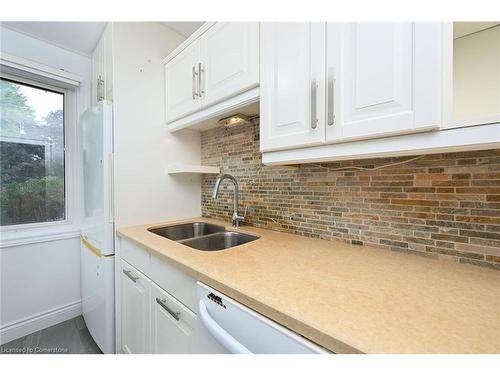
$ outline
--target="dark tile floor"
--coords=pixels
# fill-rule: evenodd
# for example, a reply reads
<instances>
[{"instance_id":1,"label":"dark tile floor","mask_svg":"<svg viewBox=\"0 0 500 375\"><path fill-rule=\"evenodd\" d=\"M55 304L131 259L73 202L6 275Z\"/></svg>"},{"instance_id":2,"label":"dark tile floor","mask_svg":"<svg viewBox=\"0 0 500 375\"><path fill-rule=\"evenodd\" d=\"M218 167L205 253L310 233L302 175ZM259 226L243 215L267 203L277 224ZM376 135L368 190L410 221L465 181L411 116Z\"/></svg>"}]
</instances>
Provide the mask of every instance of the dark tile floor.
<instances>
[{"instance_id":1,"label":"dark tile floor","mask_svg":"<svg viewBox=\"0 0 500 375\"><path fill-rule=\"evenodd\" d=\"M0 346L0 354L96 354L101 354L102 352L92 338L86 326L82 315L42 330L12 341Z\"/></svg>"}]
</instances>

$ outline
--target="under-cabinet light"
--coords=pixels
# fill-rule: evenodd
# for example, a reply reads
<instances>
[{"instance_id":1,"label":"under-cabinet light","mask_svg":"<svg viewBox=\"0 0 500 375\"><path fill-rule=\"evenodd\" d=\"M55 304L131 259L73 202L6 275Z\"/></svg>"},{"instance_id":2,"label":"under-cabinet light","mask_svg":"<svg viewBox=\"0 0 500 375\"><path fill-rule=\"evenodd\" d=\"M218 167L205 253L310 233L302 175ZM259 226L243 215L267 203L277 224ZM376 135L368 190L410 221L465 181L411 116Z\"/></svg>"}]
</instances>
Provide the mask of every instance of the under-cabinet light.
<instances>
[{"instance_id":1,"label":"under-cabinet light","mask_svg":"<svg viewBox=\"0 0 500 375\"><path fill-rule=\"evenodd\" d=\"M247 124L251 122L251 118L249 116L242 114L239 113L225 118L220 119L218 122L220 125L229 126L233 126L238 125Z\"/></svg>"}]
</instances>

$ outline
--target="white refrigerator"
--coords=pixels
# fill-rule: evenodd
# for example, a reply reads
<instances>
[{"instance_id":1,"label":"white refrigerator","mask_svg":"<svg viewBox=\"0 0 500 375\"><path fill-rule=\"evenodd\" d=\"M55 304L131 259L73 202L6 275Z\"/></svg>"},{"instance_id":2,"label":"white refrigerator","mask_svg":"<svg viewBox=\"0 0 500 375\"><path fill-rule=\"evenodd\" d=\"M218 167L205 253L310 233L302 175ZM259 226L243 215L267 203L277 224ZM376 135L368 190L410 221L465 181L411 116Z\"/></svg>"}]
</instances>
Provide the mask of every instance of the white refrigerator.
<instances>
[{"instance_id":1,"label":"white refrigerator","mask_svg":"<svg viewBox=\"0 0 500 375\"><path fill-rule=\"evenodd\" d=\"M104 353L115 353L114 304L114 231L113 176L113 133L112 110L111 104L105 101L101 101L85 111L80 120L80 128L82 156L82 166L81 175L83 183L83 213L81 239L81 279L82 313L86 324L95 342Z\"/></svg>"}]
</instances>

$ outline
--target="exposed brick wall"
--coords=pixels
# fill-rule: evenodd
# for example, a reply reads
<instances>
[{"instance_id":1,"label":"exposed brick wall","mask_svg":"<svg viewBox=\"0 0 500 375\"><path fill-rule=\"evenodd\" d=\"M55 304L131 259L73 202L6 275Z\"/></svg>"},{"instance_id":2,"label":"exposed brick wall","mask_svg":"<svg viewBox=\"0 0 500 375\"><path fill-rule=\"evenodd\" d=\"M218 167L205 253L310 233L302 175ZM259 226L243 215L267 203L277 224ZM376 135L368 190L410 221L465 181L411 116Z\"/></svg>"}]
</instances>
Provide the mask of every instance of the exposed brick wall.
<instances>
[{"instance_id":1,"label":"exposed brick wall","mask_svg":"<svg viewBox=\"0 0 500 375\"><path fill-rule=\"evenodd\" d=\"M410 157L375 159L274 167L262 165L258 125L246 125L229 128L218 128L202 132L202 164L221 166L222 171L235 175L240 185L240 211L249 206L246 222L255 226L307 236L328 239L338 239L360 245L367 244L398 251L480 265L500 269L500 150L428 155L419 160L396 166L370 171L330 171L326 168L353 166L374 167L404 160ZM202 179L202 216L229 220L232 212L232 189L227 182L222 185L220 198L213 200L211 196L216 176L204 175Z\"/></svg>"}]
</instances>

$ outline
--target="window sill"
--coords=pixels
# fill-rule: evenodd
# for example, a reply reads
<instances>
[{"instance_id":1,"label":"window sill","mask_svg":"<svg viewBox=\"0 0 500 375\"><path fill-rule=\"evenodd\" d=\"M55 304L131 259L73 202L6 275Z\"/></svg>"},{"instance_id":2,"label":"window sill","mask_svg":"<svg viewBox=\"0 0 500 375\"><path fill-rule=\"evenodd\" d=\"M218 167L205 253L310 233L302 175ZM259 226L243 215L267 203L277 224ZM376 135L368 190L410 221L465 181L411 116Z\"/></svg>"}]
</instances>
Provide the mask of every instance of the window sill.
<instances>
[{"instance_id":1,"label":"window sill","mask_svg":"<svg viewBox=\"0 0 500 375\"><path fill-rule=\"evenodd\" d=\"M52 241L78 237L81 232L80 228L74 224L63 223L43 227L11 229L5 229L0 232L1 239L0 242L0 248L5 248Z\"/></svg>"}]
</instances>

